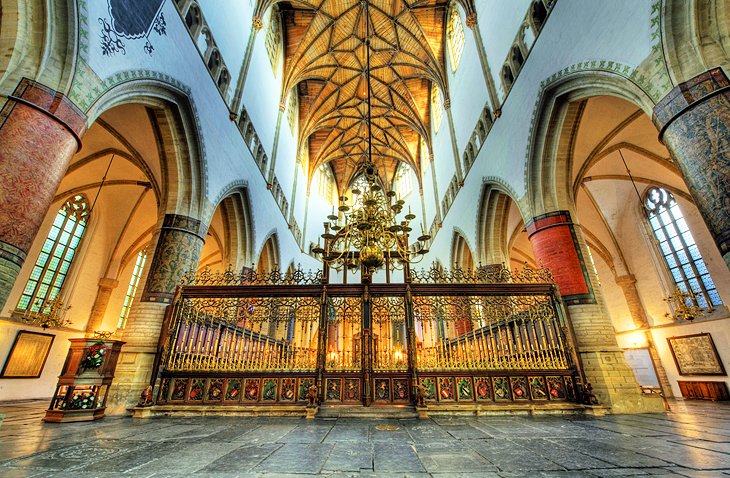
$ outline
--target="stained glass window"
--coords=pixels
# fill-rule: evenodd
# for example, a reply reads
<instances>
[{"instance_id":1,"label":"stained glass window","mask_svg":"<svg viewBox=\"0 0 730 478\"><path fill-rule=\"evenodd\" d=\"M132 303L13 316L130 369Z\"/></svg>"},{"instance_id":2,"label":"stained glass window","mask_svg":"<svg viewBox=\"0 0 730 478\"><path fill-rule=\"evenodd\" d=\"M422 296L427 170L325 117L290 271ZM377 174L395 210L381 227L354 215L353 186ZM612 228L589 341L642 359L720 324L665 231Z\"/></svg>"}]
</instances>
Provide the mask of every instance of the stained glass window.
<instances>
[{"instance_id":1,"label":"stained glass window","mask_svg":"<svg viewBox=\"0 0 730 478\"><path fill-rule=\"evenodd\" d=\"M721 300L701 254L678 204L670 192L660 187L651 187L644 195L644 205L648 213L648 219L661 253L668 267L673 280L679 289L685 292L691 291L695 298L697 306L708 309L722 304Z\"/></svg>"},{"instance_id":2,"label":"stained glass window","mask_svg":"<svg viewBox=\"0 0 730 478\"><path fill-rule=\"evenodd\" d=\"M447 26L447 35L452 71L456 71L458 67L463 51L465 40L464 31L461 20L460 14L455 4L450 10L448 23Z\"/></svg>"},{"instance_id":3,"label":"stained glass window","mask_svg":"<svg viewBox=\"0 0 730 478\"><path fill-rule=\"evenodd\" d=\"M137 289L139 284L140 278L146 262L147 256L146 250L142 250L138 254L129 284L118 323L117 328L124 328L126 324Z\"/></svg>"},{"instance_id":4,"label":"stained glass window","mask_svg":"<svg viewBox=\"0 0 730 478\"><path fill-rule=\"evenodd\" d=\"M26 285L17 306L17 310L30 310L36 312L42 309L46 301L50 301L57 297L61 290L87 226L89 215L89 203L84 195L75 195L67 200L56 216Z\"/></svg>"}]
</instances>

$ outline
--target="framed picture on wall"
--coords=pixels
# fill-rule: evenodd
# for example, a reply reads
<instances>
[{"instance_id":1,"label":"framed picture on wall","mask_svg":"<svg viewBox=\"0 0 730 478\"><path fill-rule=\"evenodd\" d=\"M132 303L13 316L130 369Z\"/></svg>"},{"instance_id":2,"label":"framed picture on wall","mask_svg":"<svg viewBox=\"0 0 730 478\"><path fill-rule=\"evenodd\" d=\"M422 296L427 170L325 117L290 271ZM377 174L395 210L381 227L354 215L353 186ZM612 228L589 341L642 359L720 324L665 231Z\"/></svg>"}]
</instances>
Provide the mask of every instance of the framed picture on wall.
<instances>
[{"instance_id":1,"label":"framed picture on wall","mask_svg":"<svg viewBox=\"0 0 730 478\"><path fill-rule=\"evenodd\" d=\"M710 333L701 333L692 335L669 337L667 339L676 365L680 375L720 375L725 376L726 372L713 341Z\"/></svg>"},{"instance_id":2,"label":"framed picture on wall","mask_svg":"<svg viewBox=\"0 0 730 478\"><path fill-rule=\"evenodd\" d=\"M20 330L17 334L8 356L0 373L0 378L36 378L40 377L50 351L55 335L29 331Z\"/></svg>"}]
</instances>

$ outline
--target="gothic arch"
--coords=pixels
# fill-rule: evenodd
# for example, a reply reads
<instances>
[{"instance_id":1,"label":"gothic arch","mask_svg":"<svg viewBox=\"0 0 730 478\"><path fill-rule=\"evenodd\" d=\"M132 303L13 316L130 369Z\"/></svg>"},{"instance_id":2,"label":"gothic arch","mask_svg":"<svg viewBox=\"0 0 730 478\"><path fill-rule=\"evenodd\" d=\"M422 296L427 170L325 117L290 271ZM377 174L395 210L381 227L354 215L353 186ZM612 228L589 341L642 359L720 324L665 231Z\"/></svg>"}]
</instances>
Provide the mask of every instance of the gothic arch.
<instances>
[{"instance_id":1,"label":"gothic arch","mask_svg":"<svg viewBox=\"0 0 730 478\"><path fill-rule=\"evenodd\" d=\"M76 2L67 0L0 0L0 87L0 92L7 94L12 91L22 78L26 77L39 82L59 92L67 93L70 88L77 54L76 27L77 23Z\"/></svg>"},{"instance_id":2,"label":"gothic arch","mask_svg":"<svg viewBox=\"0 0 730 478\"><path fill-rule=\"evenodd\" d=\"M509 232L508 227L511 208L516 208L517 204L513 197L494 184L486 183L482 187L479 204L477 211L477 246L476 254L480 262L487 264L494 264L507 263L509 259Z\"/></svg>"},{"instance_id":3,"label":"gothic arch","mask_svg":"<svg viewBox=\"0 0 730 478\"><path fill-rule=\"evenodd\" d=\"M259 254L256 266L256 271L259 273L268 273L277 270L280 266L280 250L277 232L272 232L268 236L263 245Z\"/></svg>"},{"instance_id":4,"label":"gothic arch","mask_svg":"<svg viewBox=\"0 0 730 478\"><path fill-rule=\"evenodd\" d=\"M726 0L664 0L661 27L662 39L668 71L672 81L675 85L683 82L714 67L720 66L729 67L730 39L730 2Z\"/></svg>"},{"instance_id":5,"label":"gothic arch","mask_svg":"<svg viewBox=\"0 0 730 478\"><path fill-rule=\"evenodd\" d=\"M186 92L167 84L152 80L140 80L124 83L113 88L96 100L87 113L90 125L104 112L123 104L140 104L148 107L153 111L158 127L158 145L162 169L162 193L161 214L176 214L199 218L204 214L207 192L207 177L203 146L199 126L196 120L195 107Z\"/></svg>"},{"instance_id":6,"label":"gothic arch","mask_svg":"<svg viewBox=\"0 0 730 478\"><path fill-rule=\"evenodd\" d=\"M463 232L459 228L454 228L452 242L451 265L455 268L460 268L464 270L473 270L475 267L474 255L470 246Z\"/></svg>"},{"instance_id":7,"label":"gothic arch","mask_svg":"<svg viewBox=\"0 0 730 478\"><path fill-rule=\"evenodd\" d=\"M574 211L574 201L570 173L572 162L570 140L575 136L585 100L597 96L614 96L628 101L640 107L650 118L654 104L650 97L636 84L624 77L605 71L581 71L564 77L546 87L540 94L534 114L536 118L532 128L527 157L526 182L529 208L533 216L558 210Z\"/></svg>"},{"instance_id":8,"label":"gothic arch","mask_svg":"<svg viewBox=\"0 0 730 478\"><path fill-rule=\"evenodd\" d=\"M238 186L226 192L223 199L219 201L218 206L221 210L225 230L224 245L227 263L231 265L234 270L240 270L243 266L252 264L253 258L253 248L254 234L253 217L251 213L248 192L245 186Z\"/></svg>"}]
</instances>

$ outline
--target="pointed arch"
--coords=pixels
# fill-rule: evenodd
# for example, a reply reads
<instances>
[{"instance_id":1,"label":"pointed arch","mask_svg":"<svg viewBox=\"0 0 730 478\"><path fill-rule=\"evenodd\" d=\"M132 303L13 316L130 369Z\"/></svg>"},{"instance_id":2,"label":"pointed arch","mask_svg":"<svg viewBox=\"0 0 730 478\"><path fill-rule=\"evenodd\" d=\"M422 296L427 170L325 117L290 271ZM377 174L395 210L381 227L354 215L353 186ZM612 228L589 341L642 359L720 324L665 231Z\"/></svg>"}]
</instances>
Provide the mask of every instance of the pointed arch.
<instances>
[{"instance_id":1,"label":"pointed arch","mask_svg":"<svg viewBox=\"0 0 730 478\"><path fill-rule=\"evenodd\" d=\"M11 91L24 77L32 79L61 93L67 94L72 82L78 47L76 2L68 0L0 0L0 50L4 51L0 59L0 91Z\"/></svg>"},{"instance_id":2,"label":"pointed arch","mask_svg":"<svg viewBox=\"0 0 730 478\"><path fill-rule=\"evenodd\" d=\"M724 0L666 0L661 3L662 13L661 32L667 67L673 86L682 83L718 65L727 67L729 62L728 53L730 49L730 4Z\"/></svg>"},{"instance_id":3,"label":"pointed arch","mask_svg":"<svg viewBox=\"0 0 730 478\"><path fill-rule=\"evenodd\" d=\"M225 234L223 239L225 254L224 260L235 270L239 270L244 266L252 264L254 256L253 252L254 232L254 219L251 211L248 191L245 184L236 184L225 191L216 208L220 208L224 226Z\"/></svg>"},{"instance_id":4,"label":"pointed arch","mask_svg":"<svg viewBox=\"0 0 730 478\"><path fill-rule=\"evenodd\" d=\"M176 214L197 218L202 217L206 202L207 184L203 145L194 105L188 92L163 82L145 79L127 82L112 88L95 101L88 111L89 123L92 123L106 111L120 105L133 103L147 106L152 112L149 118L154 121L162 170L162 199L159 214Z\"/></svg>"},{"instance_id":5,"label":"pointed arch","mask_svg":"<svg viewBox=\"0 0 730 478\"><path fill-rule=\"evenodd\" d=\"M557 210L575 211L571 177L572 158L570 152L572 148L570 142L574 140L586 99L596 96L612 96L624 99L638 106L650 117L654 104L650 97L637 85L625 77L605 71L592 71L588 70L574 73L561 78L543 89L537 102L528 150L528 162L526 170L526 185L529 207L533 216Z\"/></svg>"},{"instance_id":6,"label":"pointed arch","mask_svg":"<svg viewBox=\"0 0 730 478\"><path fill-rule=\"evenodd\" d=\"M464 233L459 228L454 228L452 243L451 263L453 268L460 268L464 270L471 270L475 269L474 255Z\"/></svg>"},{"instance_id":7,"label":"pointed arch","mask_svg":"<svg viewBox=\"0 0 730 478\"><path fill-rule=\"evenodd\" d=\"M259 254L256 266L256 272L263 274L268 273L279 269L280 263L280 248L277 233L273 232L268 236L263 245Z\"/></svg>"}]
</instances>

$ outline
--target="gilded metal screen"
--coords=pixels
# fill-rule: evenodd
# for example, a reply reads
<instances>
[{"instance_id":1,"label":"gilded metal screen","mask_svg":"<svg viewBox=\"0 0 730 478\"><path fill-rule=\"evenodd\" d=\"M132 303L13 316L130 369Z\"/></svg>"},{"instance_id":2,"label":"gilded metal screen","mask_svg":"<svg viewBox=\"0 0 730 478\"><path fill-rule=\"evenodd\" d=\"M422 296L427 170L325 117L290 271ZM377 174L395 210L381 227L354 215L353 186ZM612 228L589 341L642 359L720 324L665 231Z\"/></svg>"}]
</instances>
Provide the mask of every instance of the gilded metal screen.
<instances>
[{"instance_id":1,"label":"gilded metal screen","mask_svg":"<svg viewBox=\"0 0 730 478\"><path fill-rule=\"evenodd\" d=\"M408 356L405 300L404 296L373 296L371 300L371 325L373 340L373 371L408 371Z\"/></svg>"},{"instance_id":2,"label":"gilded metal screen","mask_svg":"<svg viewBox=\"0 0 730 478\"><path fill-rule=\"evenodd\" d=\"M171 326L172 336L165 368L169 371L224 371L315 370L317 364L320 306L319 298L313 297L250 297L246 298L184 298L177 305Z\"/></svg>"},{"instance_id":3,"label":"gilded metal screen","mask_svg":"<svg viewBox=\"0 0 730 478\"><path fill-rule=\"evenodd\" d=\"M327 298L326 321L327 333L325 363L325 370L330 371L360 371L362 367L362 343L361 339L362 327L362 310L361 297L341 297L331 296Z\"/></svg>"},{"instance_id":4,"label":"gilded metal screen","mask_svg":"<svg viewBox=\"0 0 730 478\"><path fill-rule=\"evenodd\" d=\"M328 284L326 275L296 273L259 276L252 272L216 274L205 272L187 277L167 311L153 376L160 379L157 403L246 405L267 404L306 404L312 387L316 387L318 399L329 403L410 403L419 396L436 403L516 402L522 400L575 400L580 375L573 357L570 328L553 284L545 271L527 269L517 274L502 269L446 272L434 269L407 277L412 281L399 284Z\"/></svg>"},{"instance_id":5,"label":"gilded metal screen","mask_svg":"<svg viewBox=\"0 0 730 478\"><path fill-rule=\"evenodd\" d=\"M550 295L509 296L482 296L414 296L413 301L417 350L417 365L420 370L516 370L539 369L567 369L571 364L566 351L565 329L558 316Z\"/></svg>"}]
</instances>

